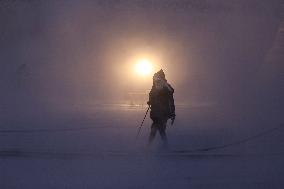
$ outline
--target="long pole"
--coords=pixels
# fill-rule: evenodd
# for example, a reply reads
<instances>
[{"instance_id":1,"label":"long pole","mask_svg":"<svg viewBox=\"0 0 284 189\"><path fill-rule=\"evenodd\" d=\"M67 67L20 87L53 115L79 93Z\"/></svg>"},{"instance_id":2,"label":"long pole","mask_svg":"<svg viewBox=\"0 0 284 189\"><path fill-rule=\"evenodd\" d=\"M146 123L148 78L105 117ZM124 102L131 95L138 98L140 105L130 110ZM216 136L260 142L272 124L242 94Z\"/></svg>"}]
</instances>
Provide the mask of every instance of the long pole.
<instances>
[{"instance_id":1,"label":"long pole","mask_svg":"<svg viewBox=\"0 0 284 189\"><path fill-rule=\"evenodd\" d=\"M139 135L144 122L150 108L150 105L147 109L147 110L141 124L140 125L138 129L138 134L137 132L136 139L137 139Z\"/></svg>"}]
</instances>

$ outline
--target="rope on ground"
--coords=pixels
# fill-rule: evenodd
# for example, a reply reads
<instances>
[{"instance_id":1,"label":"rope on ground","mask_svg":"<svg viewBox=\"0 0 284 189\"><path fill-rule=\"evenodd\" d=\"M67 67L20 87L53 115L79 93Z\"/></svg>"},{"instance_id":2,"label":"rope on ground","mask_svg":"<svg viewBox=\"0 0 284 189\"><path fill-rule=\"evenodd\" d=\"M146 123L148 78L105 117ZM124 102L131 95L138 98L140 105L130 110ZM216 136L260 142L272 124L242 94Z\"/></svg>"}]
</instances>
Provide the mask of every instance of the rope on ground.
<instances>
[{"instance_id":1,"label":"rope on ground","mask_svg":"<svg viewBox=\"0 0 284 189\"><path fill-rule=\"evenodd\" d=\"M213 147L200 148L189 150L177 150L173 152L181 153L198 152L206 152L215 150L224 149L233 146L242 144L256 139L267 135L271 133L284 128L284 124L280 124L280 126L269 129L251 136L237 141L221 145L211 146ZM73 131L88 130L100 128L113 128L111 127L100 126L94 127L89 127L85 126L87 127L68 128L48 129L19 129L15 130L13 129L7 130L9 129L1 130L0 129L0 134L5 133L33 133L48 132L62 132Z\"/></svg>"},{"instance_id":2,"label":"rope on ground","mask_svg":"<svg viewBox=\"0 0 284 189\"><path fill-rule=\"evenodd\" d=\"M177 152L183 153L194 152L206 152L215 150L224 149L233 146L242 144L256 139L267 135L276 131L284 128L284 124L280 124L280 126L269 129L251 136L237 141L221 145L212 146L212 147L201 148L190 150L179 150L174 152Z\"/></svg>"},{"instance_id":3,"label":"rope on ground","mask_svg":"<svg viewBox=\"0 0 284 189\"><path fill-rule=\"evenodd\" d=\"M87 127L66 128L44 129L6 129L0 130L0 133L32 133L49 132L60 132L73 131L88 130L102 128L104 129L108 128L112 128L110 127L100 126L94 127L96 126L88 126L90 127L85 126Z\"/></svg>"}]
</instances>

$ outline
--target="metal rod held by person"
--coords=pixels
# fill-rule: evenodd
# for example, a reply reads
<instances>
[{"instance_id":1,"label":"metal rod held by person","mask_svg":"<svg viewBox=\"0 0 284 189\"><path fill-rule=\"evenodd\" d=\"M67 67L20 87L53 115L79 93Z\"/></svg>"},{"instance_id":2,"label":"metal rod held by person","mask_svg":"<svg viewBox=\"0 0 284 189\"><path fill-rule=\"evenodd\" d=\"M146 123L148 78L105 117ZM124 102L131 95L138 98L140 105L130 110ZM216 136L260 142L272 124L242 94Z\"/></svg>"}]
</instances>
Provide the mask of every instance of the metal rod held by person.
<instances>
[{"instance_id":1,"label":"metal rod held by person","mask_svg":"<svg viewBox=\"0 0 284 189\"><path fill-rule=\"evenodd\" d=\"M136 136L137 139L139 135L144 122L150 108L150 106L148 106L147 110L141 124L140 125L138 129L138 132Z\"/></svg>"}]
</instances>

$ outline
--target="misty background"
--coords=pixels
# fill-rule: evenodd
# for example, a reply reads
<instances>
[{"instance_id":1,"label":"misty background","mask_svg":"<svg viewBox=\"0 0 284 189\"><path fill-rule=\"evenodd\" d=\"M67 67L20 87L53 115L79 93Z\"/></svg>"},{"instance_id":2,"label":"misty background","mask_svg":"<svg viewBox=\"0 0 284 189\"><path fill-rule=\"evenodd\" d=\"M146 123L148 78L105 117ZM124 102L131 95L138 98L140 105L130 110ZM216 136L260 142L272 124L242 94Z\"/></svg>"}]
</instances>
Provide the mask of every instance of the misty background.
<instances>
[{"instance_id":1,"label":"misty background","mask_svg":"<svg viewBox=\"0 0 284 189\"><path fill-rule=\"evenodd\" d=\"M161 1L157 0L147 1L134 0L116 1L112 0L96 1L33 1L1 0L0 5L0 102L0 109L3 128L10 128L12 124L21 129L20 122L29 119L43 122L45 116L71 112L81 113L99 105L123 102L127 91L139 88L151 89L151 80L143 83L138 80L131 80L125 75L133 70L125 70L130 57L140 53L158 57L169 81L175 89L175 99L177 105L185 104L190 107L203 107L209 111L212 118L211 123L217 120L226 120L226 124L241 125L245 123L256 129L258 124L275 126L283 122L283 27L283 0L233 0L229 1L221 0L211 1L203 0Z\"/></svg>"},{"instance_id":2,"label":"misty background","mask_svg":"<svg viewBox=\"0 0 284 189\"><path fill-rule=\"evenodd\" d=\"M89 0L36 0L0 0L0 189L41 188L213 188L224 189L255 188L283 188L284 164L283 160L284 148L283 126L284 116L284 0ZM170 149L165 153L159 151L160 139L157 135L152 151L146 154L147 139L150 131L151 120L147 116L138 138L135 137L147 107L129 106L126 93L150 90L152 83L152 76L142 78L135 74L133 68L136 58L144 57L151 59L155 65L164 70L168 81L175 88L176 118L174 125L167 127ZM218 147L207 151L193 150Z\"/></svg>"}]
</instances>

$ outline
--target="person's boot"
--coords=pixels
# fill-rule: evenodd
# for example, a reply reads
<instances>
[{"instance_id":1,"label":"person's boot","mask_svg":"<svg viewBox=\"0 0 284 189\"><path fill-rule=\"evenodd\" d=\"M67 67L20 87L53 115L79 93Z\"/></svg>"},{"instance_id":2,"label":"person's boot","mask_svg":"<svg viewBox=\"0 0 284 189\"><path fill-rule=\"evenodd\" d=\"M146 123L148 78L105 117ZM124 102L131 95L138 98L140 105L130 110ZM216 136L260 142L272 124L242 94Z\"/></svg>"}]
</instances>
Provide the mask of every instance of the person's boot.
<instances>
[{"instance_id":1,"label":"person's boot","mask_svg":"<svg viewBox=\"0 0 284 189\"><path fill-rule=\"evenodd\" d=\"M162 145L163 149L164 150L168 150L169 148L167 136L165 132L161 132L161 139L162 137L163 147Z\"/></svg>"},{"instance_id":2,"label":"person's boot","mask_svg":"<svg viewBox=\"0 0 284 189\"><path fill-rule=\"evenodd\" d=\"M156 128L152 126L151 129L151 130L148 140L148 149L151 147L151 143L152 144L156 134L157 130Z\"/></svg>"}]
</instances>

